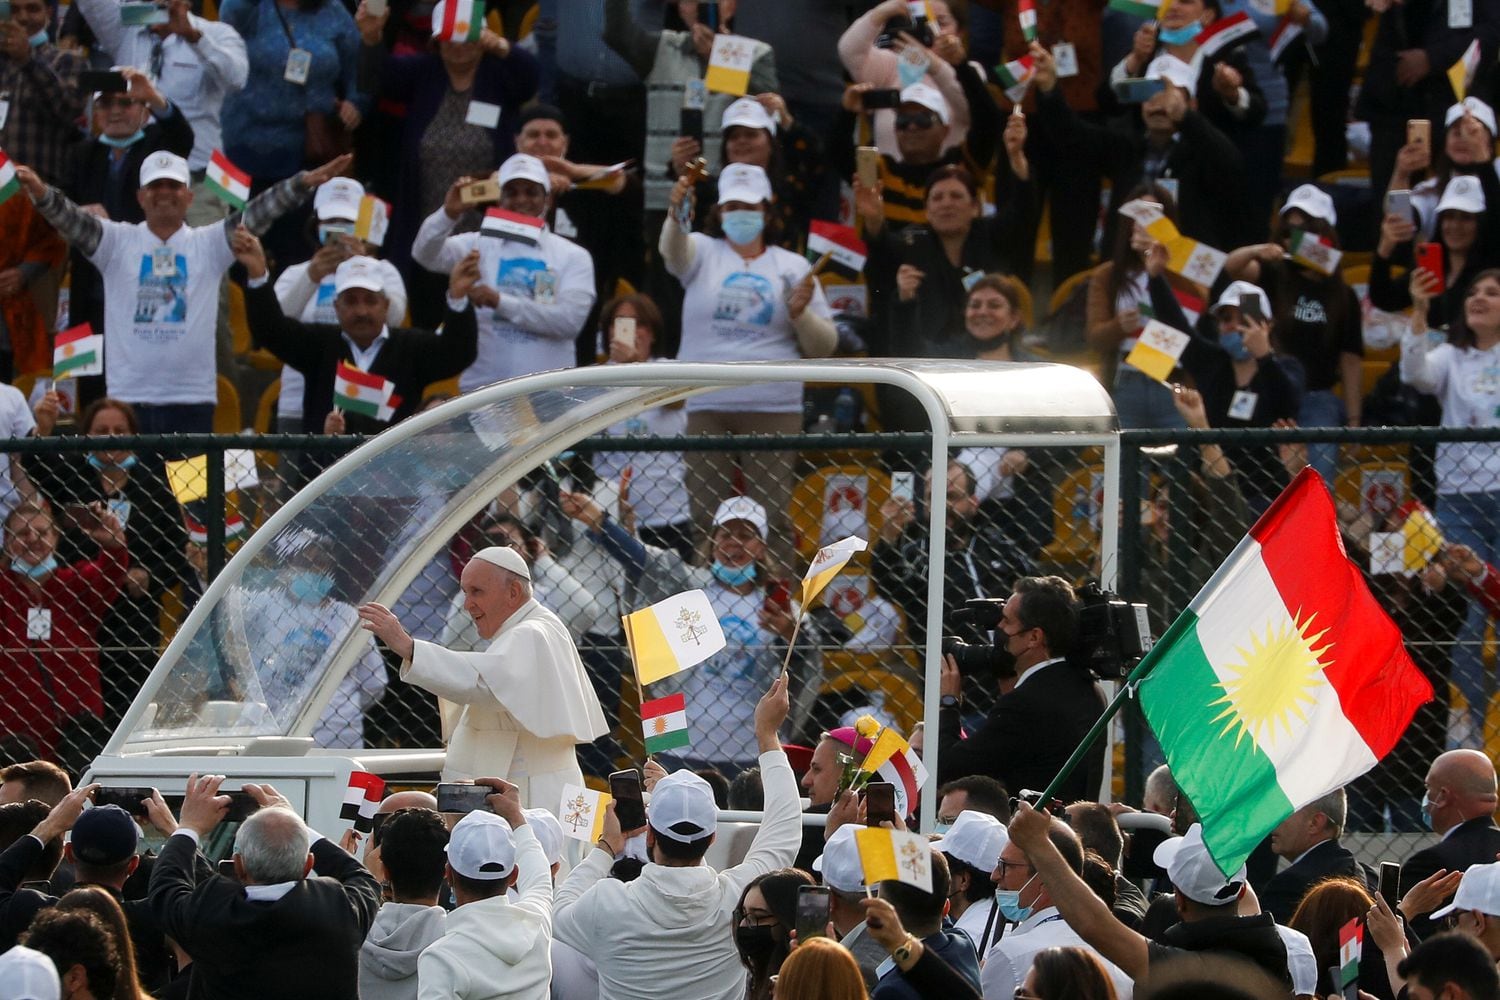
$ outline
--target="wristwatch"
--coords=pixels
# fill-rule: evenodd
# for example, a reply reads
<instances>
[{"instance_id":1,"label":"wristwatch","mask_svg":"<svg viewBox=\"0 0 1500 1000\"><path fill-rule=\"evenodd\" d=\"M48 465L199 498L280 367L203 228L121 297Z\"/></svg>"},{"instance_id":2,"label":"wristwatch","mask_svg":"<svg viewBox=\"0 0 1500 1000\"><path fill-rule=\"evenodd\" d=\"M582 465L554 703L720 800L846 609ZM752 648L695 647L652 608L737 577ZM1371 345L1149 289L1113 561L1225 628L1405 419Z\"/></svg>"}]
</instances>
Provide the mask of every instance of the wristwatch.
<instances>
[{"instance_id":1,"label":"wristwatch","mask_svg":"<svg viewBox=\"0 0 1500 1000\"><path fill-rule=\"evenodd\" d=\"M891 952L892 958L896 961L898 965L903 965L911 959L912 951L919 943L917 938L913 935L908 933L904 942Z\"/></svg>"},{"instance_id":2,"label":"wristwatch","mask_svg":"<svg viewBox=\"0 0 1500 1000\"><path fill-rule=\"evenodd\" d=\"M958 696L952 695L942 695L940 698L940 708L956 708L960 707L960 700Z\"/></svg>"}]
</instances>

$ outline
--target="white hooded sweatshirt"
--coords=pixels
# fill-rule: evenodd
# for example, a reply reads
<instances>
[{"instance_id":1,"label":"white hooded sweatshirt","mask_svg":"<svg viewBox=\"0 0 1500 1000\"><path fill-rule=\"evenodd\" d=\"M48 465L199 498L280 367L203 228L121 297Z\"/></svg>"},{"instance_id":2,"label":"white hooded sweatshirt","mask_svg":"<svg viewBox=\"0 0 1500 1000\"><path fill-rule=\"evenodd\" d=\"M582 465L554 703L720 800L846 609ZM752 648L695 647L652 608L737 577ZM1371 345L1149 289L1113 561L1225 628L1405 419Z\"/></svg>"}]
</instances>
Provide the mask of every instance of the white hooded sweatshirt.
<instances>
[{"instance_id":1,"label":"white hooded sweatshirt","mask_svg":"<svg viewBox=\"0 0 1500 1000\"><path fill-rule=\"evenodd\" d=\"M361 1000L416 1000L418 985L418 957L423 949L443 935L447 913L442 907L411 903L386 902L381 907L362 946L359 958L359 989Z\"/></svg>"}]
</instances>

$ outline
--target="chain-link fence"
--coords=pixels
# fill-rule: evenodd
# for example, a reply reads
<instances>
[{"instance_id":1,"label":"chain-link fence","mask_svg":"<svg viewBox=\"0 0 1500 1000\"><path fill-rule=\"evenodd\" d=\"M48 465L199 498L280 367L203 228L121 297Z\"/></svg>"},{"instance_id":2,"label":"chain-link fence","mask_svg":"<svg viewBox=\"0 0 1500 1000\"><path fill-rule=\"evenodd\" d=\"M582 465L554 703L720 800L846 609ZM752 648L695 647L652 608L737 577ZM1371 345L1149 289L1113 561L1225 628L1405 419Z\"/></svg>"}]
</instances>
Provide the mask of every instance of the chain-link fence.
<instances>
[{"instance_id":1,"label":"chain-link fence","mask_svg":"<svg viewBox=\"0 0 1500 1000\"><path fill-rule=\"evenodd\" d=\"M1099 576L1104 467L1099 448L974 448L958 451L931 491L925 435L818 435L772 438L589 438L483 504L419 570L393 608L412 635L454 648L482 648L457 584L464 561L485 544L515 545L532 563L536 596L570 626L612 729L585 758L585 769L601 775L642 752L639 700L619 617L647 603L645 552L683 579L725 582L736 596L717 612L731 647L697 671L690 697L724 733L748 719L763 678L785 658L797 580L819 546L852 534L872 542L826 590L798 627L792 738L810 745L820 732L870 713L908 733L921 718L926 622L928 496L945 505L949 551L945 568L944 633L987 642L950 620L967 597L1006 597L1016 575L1054 572L1078 583ZM1493 700L1497 638L1485 604L1466 581L1500 542L1500 432L1371 429L1339 431L1124 432L1117 590L1149 605L1156 634L1182 609L1291 475L1310 461L1328 464L1348 547L1438 692L1385 763L1350 787L1350 831L1382 837L1418 832L1426 765L1448 745L1485 747L1500 736ZM48 756L79 773L103 744L207 583L253 532L310 477L356 443L352 438L248 437L110 438L56 438L7 444L44 507L22 500L7 522L0 757ZM261 713L258 732L282 732L309 698L381 561L389 558L424 504L415 467L390 478L390 496L334 497L338 530L282 533L258 560L260 573L278 572L278 587L261 586L253 571L239 581L214 640L249 666L236 677L204 678L188 698L196 723L245 725L249 703ZM433 696L399 680L392 658L364 647L309 734L322 746L430 747L440 745L443 724ZM1114 758L1115 795L1135 803L1159 752L1134 711L1127 711ZM713 522L720 500L745 493L764 505L768 544ZM1431 511L1446 542L1469 546L1477 564L1414 537L1409 525L1416 503ZM448 490L465 488L463 455L429 456ZM977 722L994 699L994 682L969 679L967 706ZM739 756L695 744L690 759L735 766ZM612 544L599 515L649 550ZM1466 490L1438 492L1462 468ZM399 486L417 498L394 503ZM759 567L750 587L742 567Z\"/></svg>"}]
</instances>

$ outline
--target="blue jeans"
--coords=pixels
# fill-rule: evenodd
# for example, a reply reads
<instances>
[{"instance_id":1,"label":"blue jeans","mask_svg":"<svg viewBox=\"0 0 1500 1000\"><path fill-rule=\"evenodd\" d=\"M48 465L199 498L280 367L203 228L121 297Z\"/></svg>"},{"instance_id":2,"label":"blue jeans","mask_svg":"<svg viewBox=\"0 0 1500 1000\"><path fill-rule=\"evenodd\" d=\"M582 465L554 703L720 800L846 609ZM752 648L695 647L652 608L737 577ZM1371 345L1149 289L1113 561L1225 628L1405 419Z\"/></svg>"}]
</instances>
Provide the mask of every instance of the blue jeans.
<instances>
[{"instance_id":1,"label":"blue jeans","mask_svg":"<svg viewBox=\"0 0 1500 1000\"><path fill-rule=\"evenodd\" d=\"M1500 491L1471 493L1439 494L1436 514L1442 532L1447 542L1467 545L1485 562L1492 563L1500 552ZM1468 614L1455 640L1452 656L1452 679L1468 703L1470 719L1477 745L1482 747L1483 724L1493 686L1483 663L1482 650L1486 621L1485 610L1476 602L1471 602Z\"/></svg>"},{"instance_id":2,"label":"blue jeans","mask_svg":"<svg viewBox=\"0 0 1500 1000\"><path fill-rule=\"evenodd\" d=\"M1123 365L1116 372L1112 393L1121 428L1179 429L1188 426L1173 404L1171 391L1141 372Z\"/></svg>"},{"instance_id":3,"label":"blue jeans","mask_svg":"<svg viewBox=\"0 0 1500 1000\"><path fill-rule=\"evenodd\" d=\"M1307 391L1303 397L1297 418L1299 426L1309 428L1343 427L1346 423L1346 412L1344 402L1330 390ZM1339 446L1335 443L1308 444L1308 463L1332 487L1336 470Z\"/></svg>"},{"instance_id":4,"label":"blue jeans","mask_svg":"<svg viewBox=\"0 0 1500 1000\"><path fill-rule=\"evenodd\" d=\"M194 404L134 404L138 419L141 434L195 433L212 433L215 404L210 403Z\"/></svg>"}]
</instances>

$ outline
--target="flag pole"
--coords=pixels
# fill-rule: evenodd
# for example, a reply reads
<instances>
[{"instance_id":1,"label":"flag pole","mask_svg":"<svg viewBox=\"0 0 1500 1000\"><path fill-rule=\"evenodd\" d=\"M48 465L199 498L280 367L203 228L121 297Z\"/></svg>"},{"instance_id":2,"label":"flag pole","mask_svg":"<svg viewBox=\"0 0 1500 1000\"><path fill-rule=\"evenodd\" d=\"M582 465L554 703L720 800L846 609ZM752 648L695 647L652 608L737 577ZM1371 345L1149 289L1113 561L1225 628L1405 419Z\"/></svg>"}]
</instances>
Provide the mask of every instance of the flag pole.
<instances>
[{"instance_id":1,"label":"flag pole","mask_svg":"<svg viewBox=\"0 0 1500 1000\"><path fill-rule=\"evenodd\" d=\"M1040 805L1046 807L1061 786L1088 754L1093 743L1102 735L1128 699L1133 697L1137 686L1155 664L1153 657L1149 652L1132 671L1102 714L1089 730L1042 794Z\"/></svg>"},{"instance_id":2,"label":"flag pole","mask_svg":"<svg viewBox=\"0 0 1500 1000\"><path fill-rule=\"evenodd\" d=\"M802 608L799 606L798 612L794 619L794 625L792 634L788 642L787 652L782 665L782 675L788 674L790 660L794 650L802 616Z\"/></svg>"}]
</instances>

